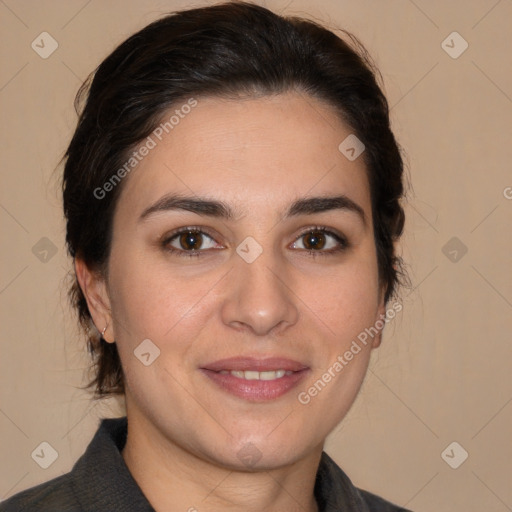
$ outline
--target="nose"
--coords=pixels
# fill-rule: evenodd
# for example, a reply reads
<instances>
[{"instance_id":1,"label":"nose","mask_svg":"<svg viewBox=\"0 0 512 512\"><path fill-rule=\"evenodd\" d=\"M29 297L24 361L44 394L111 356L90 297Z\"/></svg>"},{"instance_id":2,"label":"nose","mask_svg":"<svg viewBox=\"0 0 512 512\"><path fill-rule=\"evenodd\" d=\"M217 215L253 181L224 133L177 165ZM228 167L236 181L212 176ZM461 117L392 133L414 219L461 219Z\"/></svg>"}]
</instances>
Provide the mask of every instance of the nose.
<instances>
[{"instance_id":1,"label":"nose","mask_svg":"<svg viewBox=\"0 0 512 512\"><path fill-rule=\"evenodd\" d=\"M270 254L265 251L254 261L250 264L235 255L235 266L229 276L228 291L222 306L221 314L223 322L227 325L239 331L248 331L259 336L279 333L297 322L299 315L296 301L298 300L292 289L293 285L283 266L279 266Z\"/></svg>"}]
</instances>

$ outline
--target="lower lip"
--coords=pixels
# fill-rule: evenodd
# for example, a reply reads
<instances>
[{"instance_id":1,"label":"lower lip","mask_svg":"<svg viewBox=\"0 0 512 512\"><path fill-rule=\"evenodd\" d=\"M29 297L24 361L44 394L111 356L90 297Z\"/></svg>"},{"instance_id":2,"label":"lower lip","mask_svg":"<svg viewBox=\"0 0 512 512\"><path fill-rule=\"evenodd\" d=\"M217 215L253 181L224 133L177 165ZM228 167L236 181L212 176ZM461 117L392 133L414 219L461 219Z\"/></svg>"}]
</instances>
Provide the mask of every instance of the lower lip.
<instances>
[{"instance_id":1,"label":"lower lip","mask_svg":"<svg viewBox=\"0 0 512 512\"><path fill-rule=\"evenodd\" d=\"M230 374L224 374L214 371L205 369L201 369L202 373L215 382L219 387L233 395L251 401L262 402L277 399L290 391L300 383L306 376L308 369L301 370L274 380L248 380L236 377Z\"/></svg>"}]
</instances>

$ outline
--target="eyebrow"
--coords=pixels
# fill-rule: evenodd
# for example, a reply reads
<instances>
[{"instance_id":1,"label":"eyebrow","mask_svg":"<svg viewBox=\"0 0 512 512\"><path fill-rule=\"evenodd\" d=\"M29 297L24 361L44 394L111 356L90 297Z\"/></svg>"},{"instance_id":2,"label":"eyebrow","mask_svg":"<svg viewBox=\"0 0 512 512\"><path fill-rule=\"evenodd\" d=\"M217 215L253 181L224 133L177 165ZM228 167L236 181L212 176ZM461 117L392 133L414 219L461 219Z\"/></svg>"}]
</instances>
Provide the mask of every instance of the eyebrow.
<instances>
[{"instance_id":1,"label":"eyebrow","mask_svg":"<svg viewBox=\"0 0 512 512\"><path fill-rule=\"evenodd\" d=\"M139 219L141 221L156 213L177 210L182 210L191 212L199 215L208 216L229 220L233 220L242 216L241 213L233 209L228 205L222 201L196 197L187 197L180 195L170 194L161 198L144 210ZM357 214L360 218L362 222L366 225L366 217L363 208L345 195L338 195L336 196L326 196L302 198L294 201L285 213L282 219L304 215L310 215L335 210L343 210Z\"/></svg>"}]
</instances>

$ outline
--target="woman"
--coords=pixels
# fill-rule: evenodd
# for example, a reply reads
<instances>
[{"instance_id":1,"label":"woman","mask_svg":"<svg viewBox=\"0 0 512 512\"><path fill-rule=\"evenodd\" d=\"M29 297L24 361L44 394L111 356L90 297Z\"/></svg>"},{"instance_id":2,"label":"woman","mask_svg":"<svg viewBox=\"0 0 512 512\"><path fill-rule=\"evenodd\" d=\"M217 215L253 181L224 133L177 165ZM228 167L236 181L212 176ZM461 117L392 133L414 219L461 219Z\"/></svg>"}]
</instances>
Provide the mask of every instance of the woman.
<instances>
[{"instance_id":1,"label":"woman","mask_svg":"<svg viewBox=\"0 0 512 512\"><path fill-rule=\"evenodd\" d=\"M88 95L66 155L63 189L69 251L75 262L76 282L71 292L96 363L94 385L97 395L124 394L127 418L104 420L87 450L69 474L23 492L0 505L0 510L131 511L404 511L371 493L356 489L339 467L323 452L324 439L346 415L362 383L372 349L379 347L383 327L394 310L389 304L399 279L400 262L393 247L403 228L401 155L389 126L388 108L364 49L347 33L350 44L310 21L281 17L262 7L244 3L230 3L176 13L155 22L128 39L103 62L78 97Z\"/></svg>"}]
</instances>

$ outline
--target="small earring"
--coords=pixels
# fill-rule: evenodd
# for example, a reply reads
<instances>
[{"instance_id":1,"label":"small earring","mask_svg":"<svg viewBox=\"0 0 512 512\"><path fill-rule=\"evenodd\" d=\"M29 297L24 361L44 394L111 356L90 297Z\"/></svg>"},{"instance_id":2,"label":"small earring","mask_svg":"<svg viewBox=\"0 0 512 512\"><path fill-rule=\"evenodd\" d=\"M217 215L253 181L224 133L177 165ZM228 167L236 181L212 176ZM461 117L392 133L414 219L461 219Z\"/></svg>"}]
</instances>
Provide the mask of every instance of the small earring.
<instances>
[{"instance_id":1,"label":"small earring","mask_svg":"<svg viewBox=\"0 0 512 512\"><path fill-rule=\"evenodd\" d=\"M102 338L103 337L106 331L107 327L108 326L105 326L101 333Z\"/></svg>"}]
</instances>

